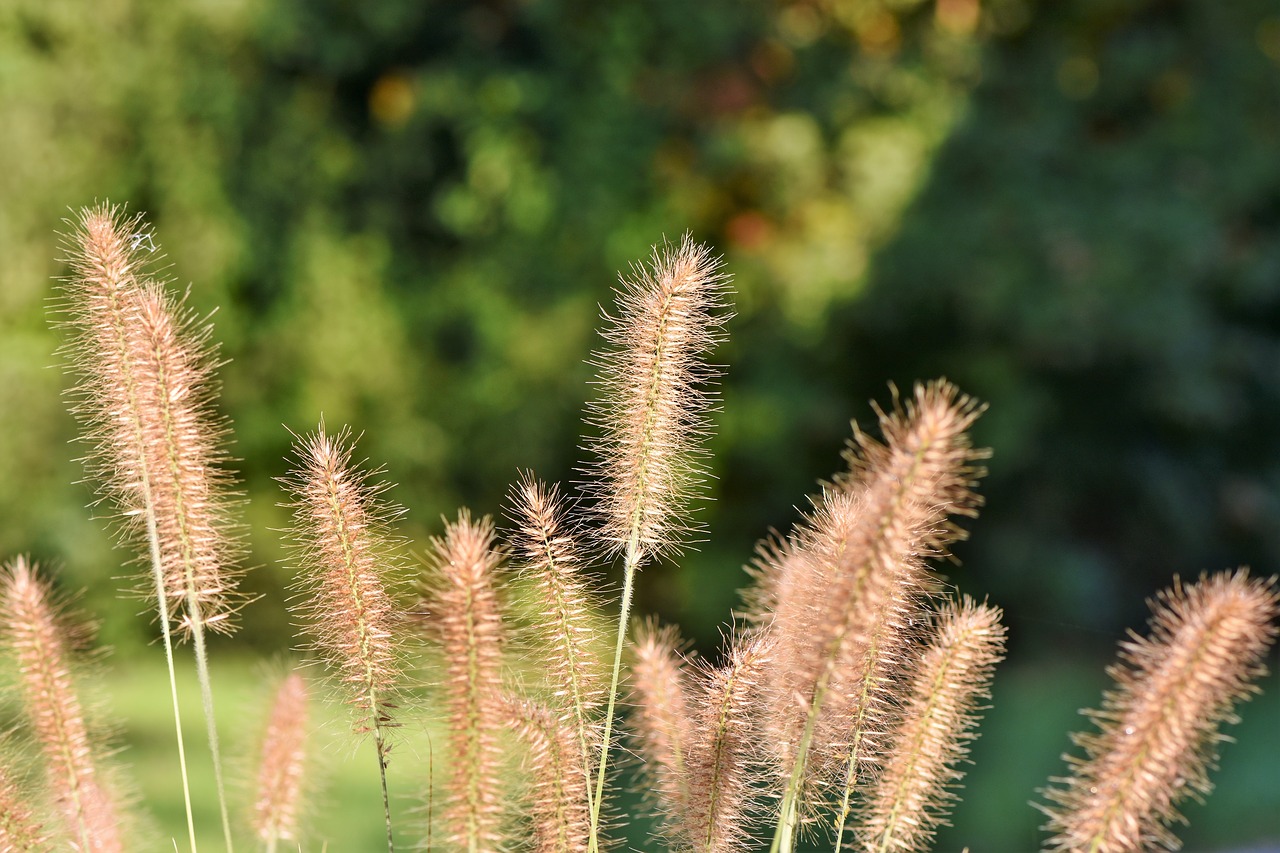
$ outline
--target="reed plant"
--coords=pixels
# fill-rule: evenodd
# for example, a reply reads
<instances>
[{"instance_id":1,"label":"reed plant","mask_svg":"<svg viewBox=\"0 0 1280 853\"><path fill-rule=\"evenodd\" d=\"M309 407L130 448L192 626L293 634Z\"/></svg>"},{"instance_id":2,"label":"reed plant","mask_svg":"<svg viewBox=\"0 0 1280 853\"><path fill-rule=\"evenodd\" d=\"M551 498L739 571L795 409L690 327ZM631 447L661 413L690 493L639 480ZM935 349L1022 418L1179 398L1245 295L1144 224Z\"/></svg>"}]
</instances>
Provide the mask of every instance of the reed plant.
<instances>
[{"instance_id":1,"label":"reed plant","mask_svg":"<svg viewBox=\"0 0 1280 853\"><path fill-rule=\"evenodd\" d=\"M281 477L293 515L291 572L299 652L324 675L281 680L260 737L250 807L233 821L224 789L205 636L229 629L247 601L237 590L239 538L209 333L148 270L158 256L153 234L141 220L104 205L84 211L73 228L63 317L91 474L125 544L145 563L170 677L177 767L186 803L189 846L197 848L172 648L182 638L193 643L226 849L236 837L271 853L320 839L305 798L313 789L309 697L322 694L347 706L352 732L374 742L387 851L410 837L425 850L585 852L615 849L622 815L609 795L636 770L661 828L647 849L791 853L804 837L833 851L926 851L952 808L1007 634L999 607L957 595L937 567L982 505L977 490L987 455L969 437L984 408L944 379L921 383L878 409L874 433L855 427L842 470L818 488L799 524L759 544L743 609L727 624L723 656L709 661L690 654L672 626L630 619L637 574L655 560L677 559L699 529L691 506L702 494L717 369L710 360L729 320L728 279L711 251L689 239L663 246L621 282L615 313L606 313L584 487L577 494L523 471L512 488L506 526L463 508L413 565L377 470L355 459L351 428L297 435L292 470ZM1236 570L1179 581L1154 598L1150 635L1122 640L1114 678L1064 775L1044 789L1045 850L1100 853L1176 848L1180 801L1210 792L1208 773L1239 701L1249 698L1276 635L1280 582ZM37 744L41 774L23 773L12 748L0 750L0 850L143 850L149 843L133 805L98 767L104 741L88 725L73 685L74 638L30 561L17 556L0 572L0 631L27 719L17 733ZM398 729L424 719L445 729L443 756L406 757L421 784L418 804L394 805L386 770ZM622 587L614 603L583 568L620 561ZM638 769L615 759L620 748L639 757Z\"/></svg>"}]
</instances>

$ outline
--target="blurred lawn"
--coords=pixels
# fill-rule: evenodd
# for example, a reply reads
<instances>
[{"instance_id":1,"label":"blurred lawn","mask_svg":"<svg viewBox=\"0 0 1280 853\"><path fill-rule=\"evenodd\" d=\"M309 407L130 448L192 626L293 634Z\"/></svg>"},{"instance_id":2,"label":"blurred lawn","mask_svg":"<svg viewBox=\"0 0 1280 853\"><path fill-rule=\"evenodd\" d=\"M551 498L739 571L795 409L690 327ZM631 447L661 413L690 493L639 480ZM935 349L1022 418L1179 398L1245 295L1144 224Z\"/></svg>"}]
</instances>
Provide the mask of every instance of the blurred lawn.
<instances>
[{"instance_id":1,"label":"blurred lawn","mask_svg":"<svg viewBox=\"0 0 1280 853\"><path fill-rule=\"evenodd\" d=\"M315 763L309 774L314 796L309 807L308 829L302 851L375 851L386 847L377 769L372 742L368 738L358 744L349 734L345 707L326 702L313 702ZM165 842L157 849L185 848L186 830L167 676L160 649L151 658L136 657L109 681L110 708L123 727L120 740L126 748L119 757L136 783L147 811L155 817L157 833ZM218 714L237 838L249 845L247 828L257 740L269 710L270 691L281 668L236 658L211 661ZM193 674L178 674L198 842L202 849L218 850L223 848L214 782L204 733L198 686ZM411 720L396 735L389 772L399 842L417 841L410 829L421 817L413 813L424 807L430 754L428 734Z\"/></svg>"},{"instance_id":2,"label":"blurred lawn","mask_svg":"<svg viewBox=\"0 0 1280 853\"><path fill-rule=\"evenodd\" d=\"M1064 661L1051 667L1006 668L998 674L994 697L952 827L943 831L935 850L968 848L985 853L1024 853L1039 847L1042 816L1029 805L1049 777L1064 771L1059 755L1068 748L1067 732L1083 726L1077 708L1096 705L1103 685L1102 662ZM1190 826L1180 831L1187 851L1207 853L1280 840L1279 740L1274 723L1280 716L1280 677L1268 677L1264 694L1242 707L1243 722L1229 733L1243 743L1224 746L1222 784L1205 805L1189 804ZM128 746L118 759L130 767L147 810L156 817L159 837L176 839L181 850L185 831L163 657L158 652L149 658L139 657L110 681L110 703L116 718L124 723L121 740ZM315 740L320 757L312 777L317 796L311 808L305 851L377 851L384 846L376 765L368 742L354 748L346 734L345 709L321 703L316 712L322 728ZM267 666L232 658L213 662L224 750L231 759L230 784L237 793L248 789L254 740L265 717ZM423 724L408 717L390 767L398 843L418 842L431 741ZM198 692L193 679L183 679L184 717L200 845L209 849L221 849L216 802L201 726ZM636 820L631 827L628 849L654 850L647 821ZM634 783L629 783L616 811L631 816L638 808ZM242 825L247 810L244 793L232 797Z\"/></svg>"}]
</instances>

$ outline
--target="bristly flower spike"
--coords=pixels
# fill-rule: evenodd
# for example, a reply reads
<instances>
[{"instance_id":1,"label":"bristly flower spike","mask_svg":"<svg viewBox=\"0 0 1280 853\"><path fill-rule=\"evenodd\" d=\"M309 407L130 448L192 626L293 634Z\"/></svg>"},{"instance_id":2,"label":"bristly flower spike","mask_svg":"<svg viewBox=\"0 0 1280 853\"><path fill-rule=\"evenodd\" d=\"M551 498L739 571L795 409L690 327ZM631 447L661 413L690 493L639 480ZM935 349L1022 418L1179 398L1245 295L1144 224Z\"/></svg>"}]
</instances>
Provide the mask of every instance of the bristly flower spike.
<instances>
[{"instance_id":1,"label":"bristly flower spike","mask_svg":"<svg viewBox=\"0 0 1280 853\"><path fill-rule=\"evenodd\" d=\"M950 525L949 515L972 515L979 501L971 488L980 471L972 463L986 454L972 448L967 432L982 408L944 380L918 386L908 403L880 416L884 444L856 434L855 470L846 483L827 486L812 513L788 540L779 558L766 559L761 570L765 587L760 602L785 604L786 610L767 623L775 643L771 670L765 677L769 698L768 724L775 765L786 781L771 849L772 853L790 853L803 816L816 798L813 793L830 776L833 757L845 760L845 800L849 799L859 771L876 747L874 736L889 701L880 689L885 675L902 662L891 655L910 637L911 610L937 586L924 560L941 554L960 533ZM778 571L795 577L776 577Z\"/></svg>"},{"instance_id":2,"label":"bristly flower spike","mask_svg":"<svg viewBox=\"0 0 1280 853\"><path fill-rule=\"evenodd\" d=\"M665 819L667 831L676 835L690 810L689 774L686 757L691 719L687 666L679 650L679 638L673 626L658 627L654 621L646 621L637 631L633 647L634 659L631 669L633 701L636 710L633 720L639 752L643 759L655 811Z\"/></svg>"},{"instance_id":3,"label":"bristly flower spike","mask_svg":"<svg viewBox=\"0 0 1280 853\"><path fill-rule=\"evenodd\" d=\"M557 487L549 488L525 472L513 490L514 517L517 527L512 536L520 574L533 581L539 609L547 615L537 623L537 648L544 667L554 710L568 712L579 754L574 764L589 775L599 738L599 717L604 699L604 673L595 647L599 634L594 597L583 581L579 548L566 523L563 502ZM592 794L589 784L583 792L590 810Z\"/></svg>"},{"instance_id":4,"label":"bristly flower spike","mask_svg":"<svg viewBox=\"0 0 1280 853\"><path fill-rule=\"evenodd\" d=\"M857 831L858 849L875 853L907 853L927 850L936 827L941 824L956 796L953 789L964 775L959 765L968 752L968 744L977 737L976 727L981 704L987 699L995 665L1003 658L1005 633L999 608L977 604L965 596L960 603L947 603L937 617L935 634L914 667L905 705L882 768L861 809L862 822Z\"/></svg>"},{"instance_id":5,"label":"bristly flower spike","mask_svg":"<svg viewBox=\"0 0 1280 853\"><path fill-rule=\"evenodd\" d=\"M640 563L680 548L679 535L693 526L684 510L705 479L702 442L711 430L707 415L714 397L709 387L719 372L704 359L724 338L723 326L730 317L724 306L728 280L707 248L686 237L678 248L655 249L650 268L636 268L632 279L623 279L617 294L618 317L605 316L609 326L602 334L610 348L595 355L600 391L589 418L602 432L593 445L598 460L594 466L597 477L590 487L598 501L605 539L617 552L638 551Z\"/></svg>"},{"instance_id":6,"label":"bristly flower spike","mask_svg":"<svg viewBox=\"0 0 1280 853\"><path fill-rule=\"evenodd\" d=\"M171 621L192 638L218 792L226 847L232 846L205 643L205 629L228 632L245 597L237 591L239 536L232 523L231 475L224 469L226 422L214 412L216 362L207 327L200 327L181 300L172 298L159 283L141 277L155 245L139 217L124 221L118 209L105 205L82 212L77 232L70 237L72 274L65 288L66 325L73 333L66 349L80 378L74 410L84 424L91 448L86 464L101 493L117 506L122 540L141 544L151 563L154 592L168 661L191 844L195 845L172 660Z\"/></svg>"},{"instance_id":7,"label":"bristly flower spike","mask_svg":"<svg viewBox=\"0 0 1280 853\"><path fill-rule=\"evenodd\" d=\"M686 237L677 248L655 249L650 268L637 268L618 292L619 317L605 317L610 326L602 333L609 348L595 357L601 391L588 418L600 428L600 437L591 444L598 459L592 468L598 476L588 487L602 522L602 538L614 552L624 555L623 585L614 659L592 807L592 849L598 850L599 816L604 790L622 652L627 633L635 573L649 559L679 550L682 535L694 527L685 509L706 478L703 442L710 429L708 414L713 398L710 388L718 373L705 358L724 337L723 326L730 317L724 306L728 282L709 250Z\"/></svg>"},{"instance_id":8,"label":"bristly flower spike","mask_svg":"<svg viewBox=\"0 0 1280 853\"><path fill-rule=\"evenodd\" d=\"M331 437L321 422L316 432L300 439L295 449L299 466L285 483L294 496L294 535L301 569L295 582L295 606L313 648L326 661L353 712L353 730L358 734L373 733L382 782L388 849L394 848L386 774L389 729L396 727L391 713L397 706L402 667L403 618L391 593L401 567L397 541L389 531L390 523L401 511L376 499L384 487L369 484L370 475L351 462L353 443L346 429Z\"/></svg>"},{"instance_id":9,"label":"bristly flower spike","mask_svg":"<svg viewBox=\"0 0 1280 853\"><path fill-rule=\"evenodd\" d=\"M81 704L74 687L66 643L70 629L58 618L48 586L37 577L35 569L21 556L5 566L0 577L0 626L7 646L17 663L19 686L27 716L44 757L47 783L62 819L69 848L80 853L116 853L125 850L117 804L105 788L95 764L95 753Z\"/></svg>"},{"instance_id":10,"label":"bristly flower spike","mask_svg":"<svg viewBox=\"0 0 1280 853\"><path fill-rule=\"evenodd\" d=\"M1085 751L1087 757L1066 756L1073 772L1047 791L1051 850L1075 853L1127 853L1134 850L1177 849L1180 843L1167 826L1181 818L1176 806L1187 797L1202 797L1212 790L1207 771L1216 761L1217 745L1228 738L1218 731L1222 723L1235 723L1234 705L1258 691L1252 682L1266 673L1262 662L1277 633L1275 621L1280 611L1279 579L1256 580L1242 570L1206 576L1188 587L1177 581L1153 600L1149 636L1132 635L1121 643L1118 662L1107 670L1117 685L1104 694L1101 710L1087 712L1099 729L1096 733L1075 735L1072 740Z\"/></svg>"},{"instance_id":11,"label":"bristly flower spike","mask_svg":"<svg viewBox=\"0 0 1280 853\"><path fill-rule=\"evenodd\" d=\"M262 741L253 811L253 829L257 838L264 843L268 853L275 853L280 841L298 841L300 816L308 755L309 698L306 684L301 675L295 672L284 677L276 691Z\"/></svg>"},{"instance_id":12,"label":"bristly flower spike","mask_svg":"<svg viewBox=\"0 0 1280 853\"><path fill-rule=\"evenodd\" d=\"M455 523L447 525L444 537L432 540L431 572L426 581L424 608L444 654L446 684L445 691L452 760L444 816L449 843L473 853L485 853L501 849L502 787L501 771L503 760L500 738L510 714L504 713L501 666L504 629L494 576L503 555L494 548L494 526L488 517L476 522L464 509Z\"/></svg>"},{"instance_id":13,"label":"bristly flower spike","mask_svg":"<svg viewBox=\"0 0 1280 853\"><path fill-rule=\"evenodd\" d=\"M751 771L757 766L755 742L759 734L755 717L759 704L760 681L770 652L768 636L755 634L737 638L732 644L727 665L706 672L695 690L684 755L689 803L678 828L686 844L700 853L731 853L744 849L749 839L748 824L751 799Z\"/></svg>"},{"instance_id":14,"label":"bristly flower spike","mask_svg":"<svg viewBox=\"0 0 1280 853\"><path fill-rule=\"evenodd\" d=\"M31 800L14 781L7 768L0 768L0 851L7 853L32 853L49 850L49 839L42 824L38 820L31 805Z\"/></svg>"},{"instance_id":15,"label":"bristly flower spike","mask_svg":"<svg viewBox=\"0 0 1280 853\"><path fill-rule=\"evenodd\" d=\"M540 853L585 853L589 846L590 814L588 794L589 780L578 739L577 725L571 714L556 714L548 707L530 699L503 697L503 710L518 737L528 745L527 761L534 776L531 795L532 809L533 849Z\"/></svg>"}]
</instances>

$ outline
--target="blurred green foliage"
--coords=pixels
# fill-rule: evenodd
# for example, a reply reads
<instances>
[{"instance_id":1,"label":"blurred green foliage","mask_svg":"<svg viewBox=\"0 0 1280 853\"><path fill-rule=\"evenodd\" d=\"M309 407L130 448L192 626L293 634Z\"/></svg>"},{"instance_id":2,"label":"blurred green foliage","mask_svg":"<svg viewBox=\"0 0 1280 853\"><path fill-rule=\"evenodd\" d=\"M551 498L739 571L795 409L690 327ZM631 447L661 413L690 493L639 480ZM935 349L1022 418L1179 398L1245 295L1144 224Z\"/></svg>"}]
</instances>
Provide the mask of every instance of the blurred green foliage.
<instances>
[{"instance_id":1,"label":"blurred green foliage","mask_svg":"<svg viewBox=\"0 0 1280 853\"><path fill-rule=\"evenodd\" d=\"M291 437L324 418L366 432L360 447L397 485L390 496L411 509L404 532L421 543L458 504L495 514L518 467L552 479L574 480L596 319L618 271L686 230L724 251L738 291L715 452L718 479L703 550L645 573L638 606L664 613L710 649L735 599L754 540L792 522L817 479L833 474L849 418L871 419L866 400L943 373L991 405L978 439L994 448L984 513L954 575L962 586L1007 608L1015 654L1033 662L1071 647L1098 656L1142 616L1142 601L1172 576L1247 563L1268 574L1280 566L1280 18L1272 0L1068 0L814 0L599 3L583 0L453 3L425 0L201 0L175 4L10 0L0 10L0 553L24 551L62 566L65 585L84 588L109 641L127 650L150 640L147 625L113 601L122 557L83 508L91 493L81 485L47 311L60 253L54 235L67 211L106 197L150 216L177 282L214 321L227 363L221 372L248 504L254 605L238 643L273 650L288 643L279 487Z\"/></svg>"}]
</instances>

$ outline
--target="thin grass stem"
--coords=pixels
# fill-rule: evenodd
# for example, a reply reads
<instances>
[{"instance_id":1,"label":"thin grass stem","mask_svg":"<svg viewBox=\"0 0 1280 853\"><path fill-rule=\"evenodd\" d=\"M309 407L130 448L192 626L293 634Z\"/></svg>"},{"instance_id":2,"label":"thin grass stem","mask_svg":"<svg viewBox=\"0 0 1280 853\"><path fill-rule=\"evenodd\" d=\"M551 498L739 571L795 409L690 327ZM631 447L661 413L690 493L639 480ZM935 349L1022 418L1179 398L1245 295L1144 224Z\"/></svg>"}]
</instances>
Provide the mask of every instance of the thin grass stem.
<instances>
[{"instance_id":1,"label":"thin grass stem","mask_svg":"<svg viewBox=\"0 0 1280 853\"><path fill-rule=\"evenodd\" d=\"M591 815L589 846L590 853L595 853L600 849L599 840L601 805L603 797L612 732L613 720L620 675L622 654L627 634L634 586L634 578L642 556L639 544L638 534L633 536L626 552L624 571L624 582L620 604L618 629L602 738L601 751Z\"/></svg>"}]
</instances>

